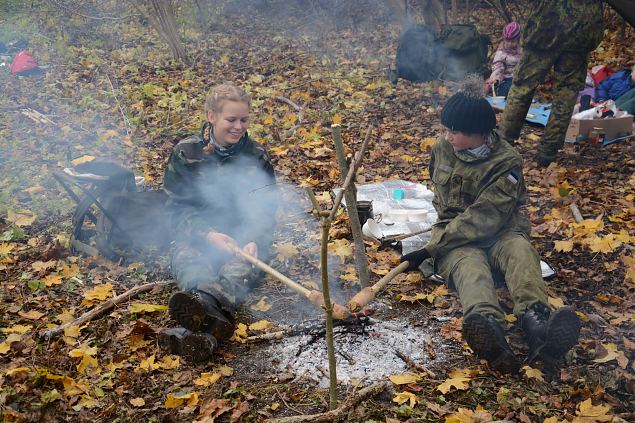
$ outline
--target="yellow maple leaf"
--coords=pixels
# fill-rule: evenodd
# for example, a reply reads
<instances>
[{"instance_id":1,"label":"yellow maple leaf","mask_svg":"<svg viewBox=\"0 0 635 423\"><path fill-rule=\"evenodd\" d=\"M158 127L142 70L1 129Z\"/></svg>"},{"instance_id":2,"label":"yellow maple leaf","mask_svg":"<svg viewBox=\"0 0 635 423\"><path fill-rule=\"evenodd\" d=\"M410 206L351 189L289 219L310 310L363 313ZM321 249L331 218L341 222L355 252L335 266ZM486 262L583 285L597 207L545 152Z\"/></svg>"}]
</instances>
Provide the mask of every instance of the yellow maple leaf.
<instances>
[{"instance_id":1,"label":"yellow maple leaf","mask_svg":"<svg viewBox=\"0 0 635 423\"><path fill-rule=\"evenodd\" d=\"M19 227L26 226L30 226L35 220L37 216L32 212L28 210L23 210L17 211L9 210L8 212L7 221Z\"/></svg>"},{"instance_id":2,"label":"yellow maple leaf","mask_svg":"<svg viewBox=\"0 0 635 423\"><path fill-rule=\"evenodd\" d=\"M27 367L16 367L18 368L14 368L6 370L5 375L10 377L16 375L20 375L24 373L29 373L30 369Z\"/></svg>"},{"instance_id":3,"label":"yellow maple leaf","mask_svg":"<svg viewBox=\"0 0 635 423\"><path fill-rule=\"evenodd\" d=\"M12 344L21 340L21 335L16 333L10 333L4 341L0 343L0 354L6 354L10 349Z\"/></svg>"},{"instance_id":4,"label":"yellow maple leaf","mask_svg":"<svg viewBox=\"0 0 635 423\"><path fill-rule=\"evenodd\" d=\"M604 355L604 351L598 351L602 356L593 360L595 362L599 363L603 363L615 360L618 356L623 355L623 352L619 351L617 345L613 343L606 344L601 344L602 348L607 352Z\"/></svg>"},{"instance_id":5,"label":"yellow maple leaf","mask_svg":"<svg viewBox=\"0 0 635 423\"><path fill-rule=\"evenodd\" d=\"M340 262L343 264L346 258L351 256L353 252L349 241L345 239L338 239L328 244L328 250L340 258Z\"/></svg>"},{"instance_id":6,"label":"yellow maple leaf","mask_svg":"<svg viewBox=\"0 0 635 423\"><path fill-rule=\"evenodd\" d=\"M158 305L143 303L135 302L130 304L129 309L130 313L150 313L158 311L165 311L169 308L165 305Z\"/></svg>"},{"instance_id":7,"label":"yellow maple leaf","mask_svg":"<svg viewBox=\"0 0 635 423\"><path fill-rule=\"evenodd\" d=\"M522 370L524 370L526 378L529 379L534 379L541 382L545 382L544 381L543 373L538 369L533 368L529 366L524 366L523 365Z\"/></svg>"},{"instance_id":8,"label":"yellow maple leaf","mask_svg":"<svg viewBox=\"0 0 635 423\"><path fill-rule=\"evenodd\" d=\"M217 382L222 376L223 375L219 372L203 372L198 378L194 380L194 384L198 386L209 386Z\"/></svg>"},{"instance_id":9,"label":"yellow maple leaf","mask_svg":"<svg viewBox=\"0 0 635 423\"><path fill-rule=\"evenodd\" d=\"M66 327L64 330L64 334L66 337L75 338L79 337L81 329L82 329L80 326L76 325L71 325L73 326Z\"/></svg>"},{"instance_id":10,"label":"yellow maple leaf","mask_svg":"<svg viewBox=\"0 0 635 423\"><path fill-rule=\"evenodd\" d=\"M99 368L98 361L93 357L97 352L97 347L90 347L87 343L78 348L74 349L69 352L69 356L75 358L81 358L80 364L78 362L77 369L80 374L85 374L88 368Z\"/></svg>"},{"instance_id":11,"label":"yellow maple leaf","mask_svg":"<svg viewBox=\"0 0 635 423\"><path fill-rule=\"evenodd\" d=\"M15 247L16 246L14 244L4 243L1 244L0 245L0 255L5 255L12 251Z\"/></svg>"},{"instance_id":12,"label":"yellow maple leaf","mask_svg":"<svg viewBox=\"0 0 635 423\"><path fill-rule=\"evenodd\" d=\"M465 390L469 387L469 383L471 379L471 371L467 369L455 369L449 374L449 378L447 378L444 382L437 386L437 390L445 394L450 391L453 387L458 390Z\"/></svg>"},{"instance_id":13,"label":"yellow maple leaf","mask_svg":"<svg viewBox=\"0 0 635 423\"><path fill-rule=\"evenodd\" d=\"M592 236L588 241L588 246L592 252L601 253L610 253L614 251L618 247L621 245L621 242L616 241L611 235L603 237L599 236Z\"/></svg>"},{"instance_id":14,"label":"yellow maple leaf","mask_svg":"<svg viewBox=\"0 0 635 423\"><path fill-rule=\"evenodd\" d=\"M400 405L405 403L408 402L408 404L411 408L415 406L419 401L415 394L411 393L412 392L403 391L403 392L396 394L393 398L393 402L395 402Z\"/></svg>"},{"instance_id":15,"label":"yellow maple leaf","mask_svg":"<svg viewBox=\"0 0 635 423\"><path fill-rule=\"evenodd\" d=\"M82 305L88 305L92 304L97 301L104 300L108 298L113 296L113 288L111 283L107 283L103 284L97 285L92 289L87 291L83 293L84 300L82 301Z\"/></svg>"},{"instance_id":16,"label":"yellow maple leaf","mask_svg":"<svg viewBox=\"0 0 635 423\"><path fill-rule=\"evenodd\" d=\"M493 421L492 415L486 411L478 404L475 411L470 410L465 408L459 407L456 413L450 416L446 417L445 423L468 423L485 422L489 422Z\"/></svg>"},{"instance_id":17,"label":"yellow maple leaf","mask_svg":"<svg viewBox=\"0 0 635 423\"><path fill-rule=\"evenodd\" d=\"M199 398L200 392L194 392L183 394L168 394L164 406L167 410L168 409L176 408L186 403L190 407L195 407L199 402Z\"/></svg>"},{"instance_id":18,"label":"yellow maple leaf","mask_svg":"<svg viewBox=\"0 0 635 423\"><path fill-rule=\"evenodd\" d=\"M574 418L573 422L588 422L600 422L611 421L614 417L611 415L607 415L611 407L607 405L600 405L594 406L592 403L591 397L578 405L576 412L577 417Z\"/></svg>"},{"instance_id":19,"label":"yellow maple leaf","mask_svg":"<svg viewBox=\"0 0 635 423\"><path fill-rule=\"evenodd\" d=\"M396 385L399 385L415 383L422 378L418 375L413 373L403 373L405 374L395 375L390 375L389 378L392 383Z\"/></svg>"},{"instance_id":20,"label":"yellow maple leaf","mask_svg":"<svg viewBox=\"0 0 635 423\"><path fill-rule=\"evenodd\" d=\"M420 144L420 148L422 151L426 151L430 149L436 142L436 138L434 137L427 137L422 140Z\"/></svg>"},{"instance_id":21,"label":"yellow maple leaf","mask_svg":"<svg viewBox=\"0 0 635 423\"><path fill-rule=\"evenodd\" d=\"M55 285L58 285L62 283L62 276L60 275L53 275L51 274L42 279L42 282L48 287Z\"/></svg>"},{"instance_id":22,"label":"yellow maple leaf","mask_svg":"<svg viewBox=\"0 0 635 423\"><path fill-rule=\"evenodd\" d=\"M266 304L266 300L267 296L262 296L257 303L250 306L251 309L257 311L265 312L271 309L272 305L267 303Z\"/></svg>"},{"instance_id":23,"label":"yellow maple leaf","mask_svg":"<svg viewBox=\"0 0 635 423\"><path fill-rule=\"evenodd\" d=\"M568 252L572 251L574 244L574 240L572 239L568 239L570 240L561 240L563 241L558 240L554 241L554 249L559 252Z\"/></svg>"},{"instance_id":24,"label":"yellow maple leaf","mask_svg":"<svg viewBox=\"0 0 635 423\"><path fill-rule=\"evenodd\" d=\"M561 308L565 306L564 302L561 298L557 298L549 296L548 299L549 304L556 308L556 309Z\"/></svg>"},{"instance_id":25,"label":"yellow maple leaf","mask_svg":"<svg viewBox=\"0 0 635 423\"><path fill-rule=\"evenodd\" d=\"M266 320L260 320L260 321L253 323L249 325L249 330L254 331L267 331L273 327L273 325L270 321Z\"/></svg>"},{"instance_id":26,"label":"yellow maple leaf","mask_svg":"<svg viewBox=\"0 0 635 423\"><path fill-rule=\"evenodd\" d=\"M341 125L342 123L342 116L338 113L337 113L332 116L332 123L335 125Z\"/></svg>"},{"instance_id":27,"label":"yellow maple leaf","mask_svg":"<svg viewBox=\"0 0 635 423\"><path fill-rule=\"evenodd\" d=\"M160 368L160 364L159 363L155 363L155 356L153 353L151 356L145 359L142 359L139 365L135 370L137 372L152 372L152 371Z\"/></svg>"},{"instance_id":28,"label":"yellow maple leaf","mask_svg":"<svg viewBox=\"0 0 635 423\"><path fill-rule=\"evenodd\" d=\"M81 164L93 161L95 158L94 156L86 155L85 155L71 161L71 163L73 166L77 166ZM115 132L115 136L117 133L116 131L112 131Z\"/></svg>"},{"instance_id":29,"label":"yellow maple leaf","mask_svg":"<svg viewBox=\"0 0 635 423\"><path fill-rule=\"evenodd\" d=\"M247 333L247 327L244 323L239 323L236 327L233 335L230 339L230 340L241 343L245 343L248 336Z\"/></svg>"},{"instance_id":30,"label":"yellow maple leaf","mask_svg":"<svg viewBox=\"0 0 635 423\"><path fill-rule=\"evenodd\" d=\"M172 356L164 356L161 361L157 364L160 368L168 370L178 368L180 365L180 358L178 357L172 358Z\"/></svg>"},{"instance_id":31,"label":"yellow maple leaf","mask_svg":"<svg viewBox=\"0 0 635 423\"><path fill-rule=\"evenodd\" d=\"M79 272L79 266L76 264L68 265L64 264L60 272L61 276L65 278L70 278L76 276Z\"/></svg>"},{"instance_id":32,"label":"yellow maple leaf","mask_svg":"<svg viewBox=\"0 0 635 423\"><path fill-rule=\"evenodd\" d=\"M512 323L516 322L517 321L517 317L515 315L511 314L505 314L505 316L504 317L507 322Z\"/></svg>"},{"instance_id":33,"label":"yellow maple leaf","mask_svg":"<svg viewBox=\"0 0 635 423\"><path fill-rule=\"evenodd\" d=\"M22 334L32 329L32 325L19 325L19 324L11 327L5 328L1 328L2 332L10 334L13 333L18 334Z\"/></svg>"},{"instance_id":34,"label":"yellow maple leaf","mask_svg":"<svg viewBox=\"0 0 635 423\"><path fill-rule=\"evenodd\" d=\"M398 294L397 297L399 301L407 301L412 303L416 301L423 300L428 300L431 304L434 300L434 296L424 293L419 292L421 293L417 293L414 295L410 296L402 294ZM432 297L431 299L429 298Z\"/></svg>"},{"instance_id":35,"label":"yellow maple leaf","mask_svg":"<svg viewBox=\"0 0 635 423\"><path fill-rule=\"evenodd\" d=\"M49 260L51 261L44 262L40 261L36 261L31 264L32 269L36 272L40 272L45 271L50 268L55 267L57 262L56 260Z\"/></svg>"}]
</instances>

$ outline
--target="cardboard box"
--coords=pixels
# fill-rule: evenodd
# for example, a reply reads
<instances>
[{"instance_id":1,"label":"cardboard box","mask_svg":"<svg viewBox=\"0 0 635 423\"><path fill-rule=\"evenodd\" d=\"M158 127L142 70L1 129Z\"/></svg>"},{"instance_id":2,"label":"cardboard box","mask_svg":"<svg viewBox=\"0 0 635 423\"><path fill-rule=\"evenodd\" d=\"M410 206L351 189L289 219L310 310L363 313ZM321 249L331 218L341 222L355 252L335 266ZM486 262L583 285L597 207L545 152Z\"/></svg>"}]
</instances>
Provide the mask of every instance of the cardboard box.
<instances>
[{"instance_id":1,"label":"cardboard box","mask_svg":"<svg viewBox=\"0 0 635 423\"><path fill-rule=\"evenodd\" d=\"M616 138L619 134L624 133L631 134L633 131L633 115L629 115L617 118L593 119L584 119L580 120L572 118L565 136L566 141L571 142L575 142L578 135L588 136L590 131L597 130L605 133L605 140L608 141Z\"/></svg>"}]
</instances>

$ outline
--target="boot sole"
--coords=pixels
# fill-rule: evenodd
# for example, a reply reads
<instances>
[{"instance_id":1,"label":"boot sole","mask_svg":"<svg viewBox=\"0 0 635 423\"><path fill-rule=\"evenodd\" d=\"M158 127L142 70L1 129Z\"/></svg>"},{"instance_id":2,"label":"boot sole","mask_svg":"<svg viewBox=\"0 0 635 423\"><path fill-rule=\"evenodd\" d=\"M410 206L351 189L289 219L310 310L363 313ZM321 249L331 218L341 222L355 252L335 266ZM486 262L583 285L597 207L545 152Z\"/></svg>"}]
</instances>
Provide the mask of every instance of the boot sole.
<instances>
[{"instance_id":1,"label":"boot sole","mask_svg":"<svg viewBox=\"0 0 635 423\"><path fill-rule=\"evenodd\" d=\"M464 319L462 331L463 337L476 355L487 360L492 367L504 373L509 373L514 374L519 372L521 364L515 355L504 346L500 345L499 338L495 329L490 321L486 316L474 313L468 316Z\"/></svg>"},{"instance_id":2,"label":"boot sole","mask_svg":"<svg viewBox=\"0 0 635 423\"><path fill-rule=\"evenodd\" d=\"M217 339L229 339L233 334L234 328L232 323L220 316L216 317L210 316L208 312L195 295L185 292L177 292L171 296L168 304L172 318L182 326L194 332L198 331L202 331L210 333Z\"/></svg>"},{"instance_id":3,"label":"boot sole","mask_svg":"<svg viewBox=\"0 0 635 423\"><path fill-rule=\"evenodd\" d=\"M546 340L540 351L540 355L550 360L557 360L564 356L569 350L575 346L578 342L581 325L580 320L574 311L568 308L561 308L552 313L547 323Z\"/></svg>"},{"instance_id":4,"label":"boot sole","mask_svg":"<svg viewBox=\"0 0 635 423\"><path fill-rule=\"evenodd\" d=\"M210 359L217 345L214 339L202 333L191 332L183 336L166 333L159 333L158 341L160 346L165 349L170 351L172 354L176 354L191 362L199 362L206 361Z\"/></svg>"}]
</instances>

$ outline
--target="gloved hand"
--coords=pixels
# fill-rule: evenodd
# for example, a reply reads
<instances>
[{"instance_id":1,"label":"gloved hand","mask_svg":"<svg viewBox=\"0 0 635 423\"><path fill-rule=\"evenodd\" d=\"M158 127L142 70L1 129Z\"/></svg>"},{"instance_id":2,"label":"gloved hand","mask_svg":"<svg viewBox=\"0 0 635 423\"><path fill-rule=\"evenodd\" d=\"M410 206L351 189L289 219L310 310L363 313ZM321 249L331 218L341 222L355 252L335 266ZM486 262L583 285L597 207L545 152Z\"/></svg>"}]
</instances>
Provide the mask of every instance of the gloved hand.
<instances>
[{"instance_id":1,"label":"gloved hand","mask_svg":"<svg viewBox=\"0 0 635 423\"><path fill-rule=\"evenodd\" d=\"M402 256L400 262L408 261L409 264L405 271L417 270L423 261L431 257L428 251L424 248L419 250L414 251Z\"/></svg>"}]
</instances>

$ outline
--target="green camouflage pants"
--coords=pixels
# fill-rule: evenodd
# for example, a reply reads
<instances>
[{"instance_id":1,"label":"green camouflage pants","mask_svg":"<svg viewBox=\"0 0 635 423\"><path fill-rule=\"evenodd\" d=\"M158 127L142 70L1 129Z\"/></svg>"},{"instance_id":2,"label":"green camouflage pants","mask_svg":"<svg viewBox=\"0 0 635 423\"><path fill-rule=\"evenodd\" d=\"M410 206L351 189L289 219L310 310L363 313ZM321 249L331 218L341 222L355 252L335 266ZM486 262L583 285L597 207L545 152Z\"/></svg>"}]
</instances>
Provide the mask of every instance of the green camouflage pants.
<instances>
[{"instance_id":1,"label":"green camouflage pants","mask_svg":"<svg viewBox=\"0 0 635 423\"><path fill-rule=\"evenodd\" d=\"M586 74L588 59L588 52L536 51L525 47L522 52L521 59L514 72L512 86L507 99L507 103L501 120L500 131L502 138L511 143L518 138L537 86L544 81L550 69L554 67L555 83L553 89L552 108L538 152L539 157L550 160L555 160L559 149L563 147L566 132L579 90L583 88Z\"/></svg>"},{"instance_id":2,"label":"green camouflage pants","mask_svg":"<svg viewBox=\"0 0 635 423\"><path fill-rule=\"evenodd\" d=\"M502 236L489 248L466 246L455 249L445 256L437 258L435 265L439 273L449 284L454 286L458 292L464 316L474 312L492 315L502 323L504 322L504 314L499 304L495 289L494 275L501 276L505 281L514 303L514 315L520 318L528 307L538 302L548 306L548 299L544 282L542 278L538 253L522 233L508 232Z\"/></svg>"},{"instance_id":3,"label":"green camouflage pants","mask_svg":"<svg viewBox=\"0 0 635 423\"><path fill-rule=\"evenodd\" d=\"M171 261L171 269L179 289L185 291L196 289L212 294L221 304L221 305L232 317L252 289L257 273L250 264L229 254L220 252L204 245L195 245L183 242L176 242L173 247Z\"/></svg>"}]
</instances>

